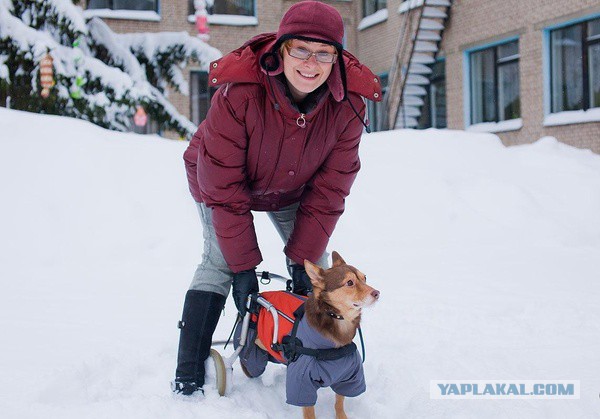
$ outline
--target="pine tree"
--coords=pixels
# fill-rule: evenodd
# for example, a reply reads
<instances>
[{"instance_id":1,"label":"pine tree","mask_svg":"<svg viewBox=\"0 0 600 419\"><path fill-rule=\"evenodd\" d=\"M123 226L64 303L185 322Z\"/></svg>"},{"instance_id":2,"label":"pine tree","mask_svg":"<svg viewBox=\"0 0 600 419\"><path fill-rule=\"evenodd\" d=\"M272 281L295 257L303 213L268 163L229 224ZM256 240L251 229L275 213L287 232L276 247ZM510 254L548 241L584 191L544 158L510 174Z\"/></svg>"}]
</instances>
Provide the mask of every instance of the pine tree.
<instances>
[{"instance_id":1,"label":"pine tree","mask_svg":"<svg viewBox=\"0 0 600 419\"><path fill-rule=\"evenodd\" d=\"M132 116L137 106L143 106L151 119L159 124L160 129L176 131L180 136L189 138L195 130L194 124L178 112L166 97L168 87L187 95L188 88L181 71L189 61L197 61L206 69L209 62L221 56L218 51L185 32L172 33L116 34L100 19L94 18L86 22L80 8L68 0L32 0L24 1L0 0L0 101L10 97L11 108L35 112L77 117L107 128L124 131L130 131ZM41 59L48 53L53 57L55 85L47 98L42 98L39 72Z\"/></svg>"}]
</instances>

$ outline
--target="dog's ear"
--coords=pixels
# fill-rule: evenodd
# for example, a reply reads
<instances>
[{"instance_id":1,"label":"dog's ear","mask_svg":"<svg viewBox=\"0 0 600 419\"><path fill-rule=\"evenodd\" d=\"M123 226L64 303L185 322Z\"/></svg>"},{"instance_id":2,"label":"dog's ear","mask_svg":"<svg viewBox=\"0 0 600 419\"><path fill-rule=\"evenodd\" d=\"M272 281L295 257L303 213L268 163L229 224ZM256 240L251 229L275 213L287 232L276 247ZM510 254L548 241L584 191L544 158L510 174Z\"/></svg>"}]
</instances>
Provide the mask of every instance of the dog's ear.
<instances>
[{"instance_id":1,"label":"dog's ear","mask_svg":"<svg viewBox=\"0 0 600 419\"><path fill-rule=\"evenodd\" d=\"M342 265L346 265L346 263L342 257L340 256L338 252L334 251L333 250L332 255L333 267L337 267Z\"/></svg>"},{"instance_id":2,"label":"dog's ear","mask_svg":"<svg viewBox=\"0 0 600 419\"><path fill-rule=\"evenodd\" d=\"M321 284L323 281L323 276L324 272L322 268L318 266L307 260L304 260L304 265L306 272L308 275L314 288L324 288Z\"/></svg>"}]
</instances>

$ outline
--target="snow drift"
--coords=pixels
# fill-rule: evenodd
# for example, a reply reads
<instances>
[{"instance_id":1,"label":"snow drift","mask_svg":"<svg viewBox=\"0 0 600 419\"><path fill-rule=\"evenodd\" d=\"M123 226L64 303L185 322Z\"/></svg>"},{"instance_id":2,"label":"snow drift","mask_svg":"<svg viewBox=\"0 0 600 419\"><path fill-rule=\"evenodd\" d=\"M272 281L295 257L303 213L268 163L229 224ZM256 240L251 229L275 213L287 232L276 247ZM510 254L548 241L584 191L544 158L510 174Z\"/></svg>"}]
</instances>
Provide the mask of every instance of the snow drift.
<instances>
[{"instance_id":1,"label":"snow drift","mask_svg":"<svg viewBox=\"0 0 600 419\"><path fill-rule=\"evenodd\" d=\"M354 418L536 417L541 418L586 417L596 416L600 381L600 305L600 156L546 138L529 145L505 148L495 135L447 131L391 131L364 136L361 148L363 167L329 248L340 252L348 262L360 268L381 293L381 300L364 315L363 329L366 342L366 394L347 401L347 413ZM186 290L201 255L201 227L187 188L182 158L186 143L104 130L82 121L0 109L0 178L2 201L0 208L0 327L3 345L0 361L0 410L5 418L268 418L301 417L300 409L285 405L285 370L271 364L262 378L250 380L236 367L232 394L221 399L211 387L204 398L183 399L170 395L169 384L174 371L178 335L177 324ZM452 380L581 380L580 400L430 400L429 380ZM255 219L265 261L261 268L284 273L283 244L263 213ZM333 393L321 389L316 413L322 418L333 418ZM236 310L230 300L215 337L227 338Z\"/></svg>"}]
</instances>

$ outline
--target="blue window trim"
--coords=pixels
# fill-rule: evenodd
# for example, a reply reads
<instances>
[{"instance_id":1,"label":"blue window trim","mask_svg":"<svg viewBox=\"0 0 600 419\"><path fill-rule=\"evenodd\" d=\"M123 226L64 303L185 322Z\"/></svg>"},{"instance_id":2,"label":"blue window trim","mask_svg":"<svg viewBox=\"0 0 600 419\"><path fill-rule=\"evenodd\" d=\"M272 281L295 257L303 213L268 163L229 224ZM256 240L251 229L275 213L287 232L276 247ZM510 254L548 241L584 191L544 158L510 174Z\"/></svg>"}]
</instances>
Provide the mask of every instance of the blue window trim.
<instances>
[{"instance_id":1,"label":"blue window trim","mask_svg":"<svg viewBox=\"0 0 600 419\"><path fill-rule=\"evenodd\" d=\"M550 31L570 26L576 24L584 22L589 20L593 20L600 17L600 12L592 14L573 19L552 25L545 27L543 31Z\"/></svg>"},{"instance_id":2,"label":"blue window trim","mask_svg":"<svg viewBox=\"0 0 600 419\"><path fill-rule=\"evenodd\" d=\"M480 45L467 49L463 53L463 97L464 123L465 129L472 125L471 116L471 85L470 56L472 53L515 41L519 41L520 37L517 36L510 37Z\"/></svg>"},{"instance_id":3,"label":"blue window trim","mask_svg":"<svg viewBox=\"0 0 600 419\"><path fill-rule=\"evenodd\" d=\"M552 114L552 99L551 94L552 90L551 83L552 82L551 77L551 31L578 24L583 22L600 18L600 13L595 13L548 26L544 28L542 33L543 39L542 55L543 75L543 107L544 117Z\"/></svg>"}]
</instances>

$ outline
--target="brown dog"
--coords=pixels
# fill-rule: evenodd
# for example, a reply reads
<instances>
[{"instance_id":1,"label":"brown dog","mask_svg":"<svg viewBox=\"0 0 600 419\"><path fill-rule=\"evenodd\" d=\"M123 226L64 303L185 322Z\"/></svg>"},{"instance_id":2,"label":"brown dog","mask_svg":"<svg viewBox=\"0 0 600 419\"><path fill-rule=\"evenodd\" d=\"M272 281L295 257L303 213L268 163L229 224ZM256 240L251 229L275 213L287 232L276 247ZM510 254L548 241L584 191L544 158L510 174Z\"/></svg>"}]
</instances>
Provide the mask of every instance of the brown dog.
<instances>
[{"instance_id":1,"label":"brown dog","mask_svg":"<svg viewBox=\"0 0 600 419\"><path fill-rule=\"evenodd\" d=\"M335 250L332 255L333 264L332 268L325 270L306 260L304 265L307 273L311 280L313 287L313 293L305 303L305 318L310 328L327 340L333 342L335 348L342 347L351 343L360 325L362 307L372 305L379 297L379 292L367 284L365 275L357 269L347 264ZM311 378L318 383L314 386L331 386L336 393L335 410L337 419L347 419L343 405L345 396L339 394L353 395L364 391L364 377L359 355L355 352L351 355L354 372L350 372L353 379L357 377L362 378L362 390L349 390L347 384L348 380L344 379L344 383L328 382L322 378ZM303 415L305 419L315 418L314 406L303 406ZM331 374L326 373L321 375L331 379ZM290 365L287 372L290 373Z\"/></svg>"}]
</instances>

